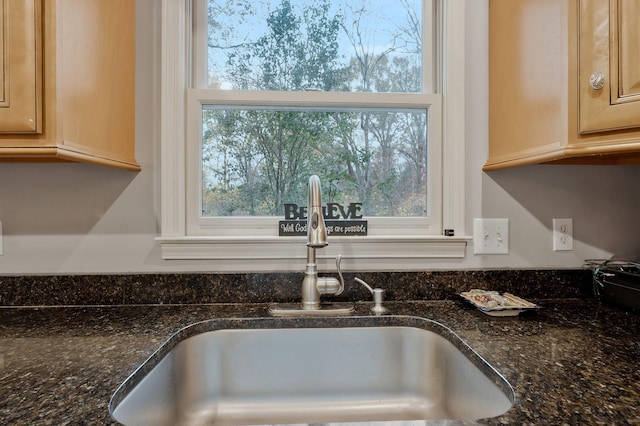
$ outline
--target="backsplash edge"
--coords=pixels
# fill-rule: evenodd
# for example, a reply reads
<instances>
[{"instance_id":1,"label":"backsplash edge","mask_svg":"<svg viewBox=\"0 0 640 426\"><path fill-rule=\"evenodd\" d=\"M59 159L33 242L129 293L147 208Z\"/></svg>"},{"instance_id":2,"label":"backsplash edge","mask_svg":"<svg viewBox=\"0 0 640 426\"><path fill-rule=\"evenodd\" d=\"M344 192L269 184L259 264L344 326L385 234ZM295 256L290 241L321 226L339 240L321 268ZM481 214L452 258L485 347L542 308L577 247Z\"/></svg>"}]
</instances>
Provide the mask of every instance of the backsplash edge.
<instances>
[{"instance_id":1,"label":"backsplash edge","mask_svg":"<svg viewBox=\"0 0 640 426\"><path fill-rule=\"evenodd\" d=\"M235 274L203 273L160 273L156 274L50 275L0 276L0 307L37 306L69 306L173 304L249 303L286 302L298 301L303 273L257 273ZM589 269L523 270L467 270L445 271L344 273L346 286L343 295L330 299L338 301L358 301L370 299L370 294L353 280L356 276L373 286L385 289L385 300L394 301L433 300L449 300L457 298L457 293L474 288L512 293L524 298L536 299L585 298L593 297L592 273Z\"/></svg>"}]
</instances>

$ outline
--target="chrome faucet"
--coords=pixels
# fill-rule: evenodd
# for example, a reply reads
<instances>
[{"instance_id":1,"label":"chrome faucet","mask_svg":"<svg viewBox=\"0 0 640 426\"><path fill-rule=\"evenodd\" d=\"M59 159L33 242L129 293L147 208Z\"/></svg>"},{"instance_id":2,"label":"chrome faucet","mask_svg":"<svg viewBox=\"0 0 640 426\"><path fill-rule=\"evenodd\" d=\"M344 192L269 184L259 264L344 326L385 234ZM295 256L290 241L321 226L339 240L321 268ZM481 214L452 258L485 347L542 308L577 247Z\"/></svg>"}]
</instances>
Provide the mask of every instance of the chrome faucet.
<instances>
[{"instance_id":1,"label":"chrome faucet","mask_svg":"<svg viewBox=\"0 0 640 426\"><path fill-rule=\"evenodd\" d=\"M344 283L340 267L341 257L339 254L336 259L336 265L340 280L332 277L318 277L318 273L316 253L316 249L328 246L327 237L322 208L322 200L320 178L313 174L309 179L307 214L307 259L304 279L302 285L302 308L305 310L316 310L320 309L320 298L322 294L339 295L344 291Z\"/></svg>"},{"instance_id":2,"label":"chrome faucet","mask_svg":"<svg viewBox=\"0 0 640 426\"><path fill-rule=\"evenodd\" d=\"M344 289L344 281L340 267L342 256L337 254L336 261L336 267L340 279L329 277L318 277L318 267L316 255L316 250L327 246L327 233L322 210L322 201L320 180L318 176L312 175L309 179L309 187L307 211L307 254L305 274L302 284L302 303L288 304L271 304L269 310L273 316L320 315L348 315L354 311L353 303L340 302L320 304L321 295L340 295Z\"/></svg>"}]
</instances>

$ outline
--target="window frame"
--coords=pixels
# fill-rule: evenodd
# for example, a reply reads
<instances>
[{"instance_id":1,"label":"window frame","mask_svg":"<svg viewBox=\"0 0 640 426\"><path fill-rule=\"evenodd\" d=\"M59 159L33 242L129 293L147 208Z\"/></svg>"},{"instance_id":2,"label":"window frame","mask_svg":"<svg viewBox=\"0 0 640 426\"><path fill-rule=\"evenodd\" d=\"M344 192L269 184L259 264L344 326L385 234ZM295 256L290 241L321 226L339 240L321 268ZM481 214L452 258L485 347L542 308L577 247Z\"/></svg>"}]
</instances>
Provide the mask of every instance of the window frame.
<instances>
[{"instance_id":1,"label":"window frame","mask_svg":"<svg viewBox=\"0 0 640 426\"><path fill-rule=\"evenodd\" d=\"M188 187L193 185L193 174L188 174L195 150L186 148L194 118L193 110L201 107L203 100L209 100L209 95L197 89L189 89L191 72L189 64L191 0L162 0L161 95L161 211L160 235L157 239L161 246L163 259L207 259L208 268L222 272L259 271L300 271L300 262L288 261L306 258L305 238L254 234L250 231L237 233L219 232L214 235L206 235L190 226L188 203L193 201L193 190L189 196ZM411 231L411 220L407 221L410 227L391 235L370 235L362 237L330 237L328 247L318 252L320 267L331 267L333 260L338 253L343 255L343 267L347 270L405 270L424 269L424 260L464 258L469 237L465 235L464 220L464 142L464 91L464 24L464 0L443 0L442 24L444 29L444 52L441 75L442 95L410 94L424 97L429 105L436 105L431 111L441 111L442 146L441 229L455 229L455 236L431 235L417 235ZM388 99L400 99L403 95L389 94ZM242 99L237 98L226 102L242 103ZM200 112L195 119L202 120Z\"/></svg>"},{"instance_id":2,"label":"window frame","mask_svg":"<svg viewBox=\"0 0 640 426\"><path fill-rule=\"evenodd\" d=\"M187 141L200 141L199 149L187 149L187 219L187 235L234 236L256 235L265 236L278 236L278 217L259 216L253 217L202 217L200 213L202 202L201 184L202 109L204 105L229 106L312 107L345 108L371 107L375 102L376 108L403 109L428 109L428 122L441 123L441 94L428 94L308 92L234 91L203 89L188 89L187 98ZM441 124L427 126L427 163L428 182L435 182L428 192L427 206L432 211L428 216L412 217L364 217L369 223L369 235L431 235L442 232L441 185L442 172L441 133Z\"/></svg>"}]
</instances>

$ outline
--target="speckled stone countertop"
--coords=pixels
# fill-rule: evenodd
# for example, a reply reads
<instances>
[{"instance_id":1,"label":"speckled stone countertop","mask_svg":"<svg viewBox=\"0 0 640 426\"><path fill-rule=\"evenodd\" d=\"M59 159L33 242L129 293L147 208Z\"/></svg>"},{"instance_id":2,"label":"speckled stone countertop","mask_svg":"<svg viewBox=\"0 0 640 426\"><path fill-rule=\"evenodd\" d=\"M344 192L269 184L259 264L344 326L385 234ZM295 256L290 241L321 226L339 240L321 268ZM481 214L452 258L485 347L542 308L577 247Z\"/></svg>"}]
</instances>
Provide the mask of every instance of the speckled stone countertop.
<instances>
[{"instance_id":1,"label":"speckled stone countertop","mask_svg":"<svg viewBox=\"0 0 640 426\"><path fill-rule=\"evenodd\" d=\"M478 422L483 424L550 425L607 425L640 424L640 315L600 303L596 299L536 299L543 309L525 316L502 318L490 317L457 300L431 301L401 301L387 303L391 315L418 316L435 320L450 328L507 379L515 391L515 405L503 416ZM6 307L0 309L0 424L15 425L41 425L115 424L108 412L109 400L118 386L164 342L174 333L187 325L214 318L252 318L269 316L265 303L221 304L203 305L32 307ZM357 306L359 315L369 315L369 302Z\"/></svg>"}]
</instances>

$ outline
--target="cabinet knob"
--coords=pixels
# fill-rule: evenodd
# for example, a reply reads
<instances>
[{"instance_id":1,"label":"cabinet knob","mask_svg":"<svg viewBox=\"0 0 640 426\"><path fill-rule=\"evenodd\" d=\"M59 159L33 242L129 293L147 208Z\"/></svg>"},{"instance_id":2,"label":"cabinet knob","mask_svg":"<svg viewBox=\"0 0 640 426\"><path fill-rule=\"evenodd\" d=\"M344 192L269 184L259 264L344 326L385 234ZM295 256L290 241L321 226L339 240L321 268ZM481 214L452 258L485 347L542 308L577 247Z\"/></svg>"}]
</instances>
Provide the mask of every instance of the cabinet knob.
<instances>
[{"instance_id":1,"label":"cabinet knob","mask_svg":"<svg viewBox=\"0 0 640 426\"><path fill-rule=\"evenodd\" d=\"M591 74L589 82L591 87L596 90L599 90L603 88L605 84L605 80L606 80L604 73L598 71Z\"/></svg>"}]
</instances>

